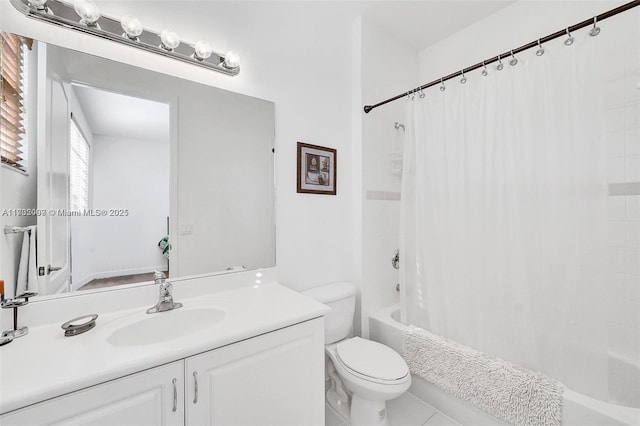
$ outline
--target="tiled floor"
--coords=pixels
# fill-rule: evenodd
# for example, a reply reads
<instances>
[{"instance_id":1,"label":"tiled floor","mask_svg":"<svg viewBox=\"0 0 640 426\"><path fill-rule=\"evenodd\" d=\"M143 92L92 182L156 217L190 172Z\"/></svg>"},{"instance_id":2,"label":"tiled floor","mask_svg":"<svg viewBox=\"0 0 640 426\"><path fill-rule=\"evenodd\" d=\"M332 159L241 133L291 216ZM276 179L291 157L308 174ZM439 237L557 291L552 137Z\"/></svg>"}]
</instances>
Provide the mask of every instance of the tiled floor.
<instances>
[{"instance_id":1,"label":"tiled floor","mask_svg":"<svg viewBox=\"0 0 640 426\"><path fill-rule=\"evenodd\" d=\"M461 426L461 425L409 393L405 393L400 397L387 402L388 415L389 423L393 426ZM349 424L337 414L327 405L325 422L326 426L349 426Z\"/></svg>"}]
</instances>

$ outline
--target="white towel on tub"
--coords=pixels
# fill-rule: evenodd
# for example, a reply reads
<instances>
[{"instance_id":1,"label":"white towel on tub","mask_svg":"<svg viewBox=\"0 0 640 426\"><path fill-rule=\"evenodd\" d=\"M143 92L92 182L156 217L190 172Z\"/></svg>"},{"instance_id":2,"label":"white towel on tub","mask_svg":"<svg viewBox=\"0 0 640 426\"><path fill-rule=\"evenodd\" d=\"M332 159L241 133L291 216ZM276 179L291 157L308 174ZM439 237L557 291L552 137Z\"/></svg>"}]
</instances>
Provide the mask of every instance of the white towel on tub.
<instances>
[{"instance_id":1,"label":"white towel on tub","mask_svg":"<svg viewBox=\"0 0 640 426\"><path fill-rule=\"evenodd\" d=\"M411 373L421 377L453 395L469 402L488 413L517 426L560 426L562 417L562 402L563 386L560 382L518 366L493 356L462 345L415 326L409 326L403 334L403 357L409 366Z\"/></svg>"},{"instance_id":2,"label":"white towel on tub","mask_svg":"<svg viewBox=\"0 0 640 426\"><path fill-rule=\"evenodd\" d=\"M26 293L38 293L38 277L36 255L36 226L28 226L23 233L23 241L17 277L15 297L18 297Z\"/></svg>"}]
</instances>

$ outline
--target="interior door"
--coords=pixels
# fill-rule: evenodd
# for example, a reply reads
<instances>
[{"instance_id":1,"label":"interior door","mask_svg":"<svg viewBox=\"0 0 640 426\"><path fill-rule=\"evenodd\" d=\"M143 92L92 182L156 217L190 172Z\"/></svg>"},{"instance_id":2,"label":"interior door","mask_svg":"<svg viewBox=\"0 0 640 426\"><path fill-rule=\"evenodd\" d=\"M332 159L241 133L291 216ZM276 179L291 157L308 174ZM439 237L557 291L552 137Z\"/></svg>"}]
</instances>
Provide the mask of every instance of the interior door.
<instances>
[{"instance_id":1,"label":"interior door","mask_svg":"<svg viewBox=\"0 0 640 426\"><path fill-rule=\"evenodd\" d=\"M69 291L70 281L70 222L68 214L69 210L69 137L70 115L68 90L69 86L65 79L64 66L48 55L45 44L39 44L38 58L37 125L37 161L38 165L37 188L37 204L40 213L37 218L37 254L39 274L39 286L41 294L53 294Z\"/></svg>"}]
</instances>

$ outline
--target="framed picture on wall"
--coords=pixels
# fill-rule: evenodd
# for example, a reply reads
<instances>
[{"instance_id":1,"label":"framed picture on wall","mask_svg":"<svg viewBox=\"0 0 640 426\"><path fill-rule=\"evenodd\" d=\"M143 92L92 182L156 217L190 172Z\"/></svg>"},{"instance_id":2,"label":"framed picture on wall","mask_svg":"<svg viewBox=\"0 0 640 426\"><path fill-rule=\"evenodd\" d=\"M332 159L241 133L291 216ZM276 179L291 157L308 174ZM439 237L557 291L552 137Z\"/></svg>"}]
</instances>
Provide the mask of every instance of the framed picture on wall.
<instances>
[{"instance_id":1,"label":"framed picture on wall","mask_svg":"<svg viewBox=\"0 0 640 426\"><path fill-rule=\"evenodd\" d=\"M330 195L336 195L337 158L335 149L297 142L297 193L304 193L323 194Z\"/></svg>"}]
</instances>

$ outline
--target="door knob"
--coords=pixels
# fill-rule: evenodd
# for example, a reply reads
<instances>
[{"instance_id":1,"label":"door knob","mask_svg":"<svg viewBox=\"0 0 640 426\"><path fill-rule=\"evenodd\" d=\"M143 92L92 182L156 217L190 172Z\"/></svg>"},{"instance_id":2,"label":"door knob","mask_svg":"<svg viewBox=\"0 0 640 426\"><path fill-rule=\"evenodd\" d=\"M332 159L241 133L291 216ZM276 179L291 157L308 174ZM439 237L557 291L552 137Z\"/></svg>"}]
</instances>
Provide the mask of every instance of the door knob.
<instances>
[{"instance_id":1,"label":"door knob","mask_svg":"<svg viewBox=\"0 0 640 426\"><path fill-rule=\"evenodd\" d=\"M48 276L51 272L61 270L62 268L63 267L55 266L48 265L47 268L47 274Z\"/></svg>"}]
</instances>

